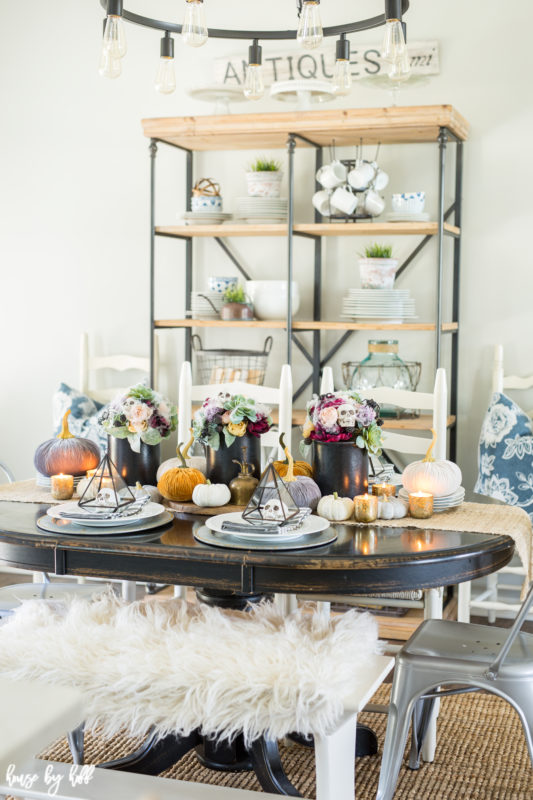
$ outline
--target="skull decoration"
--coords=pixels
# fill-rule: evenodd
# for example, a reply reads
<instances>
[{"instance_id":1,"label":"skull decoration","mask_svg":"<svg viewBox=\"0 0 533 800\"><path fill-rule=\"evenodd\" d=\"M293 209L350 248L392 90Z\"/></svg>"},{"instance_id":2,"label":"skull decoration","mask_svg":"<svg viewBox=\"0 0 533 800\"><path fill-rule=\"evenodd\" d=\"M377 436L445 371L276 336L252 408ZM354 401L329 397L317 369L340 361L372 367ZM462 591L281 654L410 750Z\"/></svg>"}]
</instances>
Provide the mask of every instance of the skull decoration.
<instances>
[{"instance_id":1,"label":"skull decoration","mask_svg":"<svg viewBox=\"0 0 533 800\"><path fill-rule=\"evenodd\" d=\"M262 511L263 519L270 520L283 520L288 518L289 514L289 508L278 498L272 498L263 506Z\"/></svg>"},{"instance_id":2,"label":"skull decoration","mask_svg":"<svg viewBox=\"0 0 533 800\"><path fill-rule=\"evenodd\" d=\"M231 397L231 393L225 392L219 392L216 399L220 401L220 405L223 406L224 404L225 403L229 401Z\"/></svg>"},{"instance_id":3,"label":"skull decoration","mask_svg":"<svg viewBox=\"0 0 533 800\"><path fill-rule=\"evenodd\" d=\"M136 398L130 397L129 397L124 401L123 406L123 408L127 411L131 409L138 402Z\"/></svg>"},{"instance_id":4,"label":"skull decoration","mask_svg":"<svg viewBox=\"0 0 533 800\"><path fill-rule=\"evenodd\" d=\"M96 497L96 501L98 505L105 506L116 506L116 501L115 494L113 489L107 488L101 488Z\"/></svg>"},{"instance_id":5,"label":"skull decoration","mask_svg":"<svg viewBox=\"0 0 533 800\"><path fill-rule=\"evenodd\" d=\"M343 428L356 427L355 410L353 405L349 403L345 403L337 407L338 417L338 425Z\"/></svg>"}]
</instances>

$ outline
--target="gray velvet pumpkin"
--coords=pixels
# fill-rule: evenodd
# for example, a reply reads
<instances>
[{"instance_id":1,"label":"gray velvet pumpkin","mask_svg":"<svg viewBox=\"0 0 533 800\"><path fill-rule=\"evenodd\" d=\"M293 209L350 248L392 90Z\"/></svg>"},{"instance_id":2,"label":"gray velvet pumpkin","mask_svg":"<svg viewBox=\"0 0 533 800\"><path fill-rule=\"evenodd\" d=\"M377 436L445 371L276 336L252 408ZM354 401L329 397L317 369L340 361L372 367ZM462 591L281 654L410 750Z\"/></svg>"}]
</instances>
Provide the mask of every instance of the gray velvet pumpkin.
<instances>
[{"instance_id":1,"label":"gray velvet pumpkin","mask_svg":"<svg viewBox=\"0 0 533 800\"><path fill-rule=\"evenodd\" d=\"M316 508L321 497L321 492L317 484L312 478L307 476L294 474L294 459L286 446L284 450L287 460L287 471L285 477L282 479L295 504L300 508L309 507L314 511Z\"/></svg>"},{"instance_id":2,"label":"gray velvet pumpkin","mask_svg":"<svg viewBox=\"0 0 533 800\"><path fill-rule=\"evenodd\" d=\"M41 474L49 476L63 473L75 476L83 475L89 470L98 467L100 460L100 450L97 444L88 439L77 437L70 433L67 420L70 410L65 413L62 422L62 429L57 437L46 441L37 447L34 457L34 465Z\"/></svg>"}]
</instances>

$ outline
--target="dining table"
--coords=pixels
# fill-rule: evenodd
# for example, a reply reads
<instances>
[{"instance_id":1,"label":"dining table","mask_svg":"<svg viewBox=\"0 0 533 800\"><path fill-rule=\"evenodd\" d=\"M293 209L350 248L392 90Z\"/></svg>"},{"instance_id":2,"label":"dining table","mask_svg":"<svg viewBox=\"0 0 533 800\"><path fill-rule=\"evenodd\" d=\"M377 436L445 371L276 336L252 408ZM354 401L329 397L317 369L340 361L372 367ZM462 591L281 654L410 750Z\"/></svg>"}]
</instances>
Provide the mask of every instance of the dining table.
<instances>
[{"instance_id":1,"label":"dining table","mask_svg":"<svg viewBox=\"0 0 533 800\"><path fill-rule=\"evenodd\" d=\"M428 520L425 529L410 528L408 518L401 527L331 523L336 541L311 549L265 550L218 547L202 543L194 537L206 520L186 513L178 513L166 524L147 531L117 535L76 535L75 527L66 520L60 531L48 532L38 529L37 522L48 510L47 504L1 501L0 506L0 565L56 575L184 586L194 589L199 600L212 605L240 609L274 595L369 595L450 586L485 576L505 566L513 557L514 541L509 535L438 529L438 515ZM260 741L248 752L238 740L230 746L219 746L196 733L185 740L173 735L157 742L148 740L133 754L99 766L157 775L194 746L202 763L214 768L229 771L254 768L264 790L278 794L299 795L284 774L276 742ZM375 735L368 727L357 731L360 754L376 751Z\"/></svg>"}]
</instances>

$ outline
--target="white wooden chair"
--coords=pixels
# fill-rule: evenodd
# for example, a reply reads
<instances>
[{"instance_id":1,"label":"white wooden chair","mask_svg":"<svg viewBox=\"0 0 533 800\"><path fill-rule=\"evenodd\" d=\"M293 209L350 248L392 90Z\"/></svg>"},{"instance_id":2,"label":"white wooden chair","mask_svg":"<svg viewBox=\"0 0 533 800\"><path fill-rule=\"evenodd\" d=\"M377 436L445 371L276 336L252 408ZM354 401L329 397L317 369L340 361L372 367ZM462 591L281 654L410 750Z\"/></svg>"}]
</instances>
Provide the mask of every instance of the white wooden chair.
<instances>
[{"instance_id":1,"label":"white wooden chair","mask_svg":"<svg viewBox=\"0 0 533 800\"><path fill-rule=\"evenodd\" d=\"M435 459L445 459L447 450L447 388L446 373L443 368L439 368L436 373L433 393L427 393L397 390L386 387L373 388L359 393L363 398L373 399L378 403L398 406L400 408L413 408L433 412L433 428L437 434L434 455ZM320 600L323 613L329 613L330 603L335 602L350 605L381 606L386 605L396 607L423 608L425 619L441 619L443 611L443 588L439 587L422 591L420 599L412 599L412 592L400 597L374 596L329 596ZM383 431L383 449L409 455L421 455L427 452L430 440L426 437L397 433L393 431ZM433 761L436 743L436 725L435 720L431 723L425 743L423 756L425 761ZM321 394L334 391L333 373L331 367L324 367L320 389ZM393 652L401 648L387 645L388 651Z\"/></svg>"},{"instance_id":2,"label":"white wooden chair","mask_svg":"<svg viewBox=\"0 0 533 800\"><path fill-rule=\"evenodd\" d=\"M520 598L521 584L525 578L526 573L518 557L514 556L512 564L486 577L486 589L473 598L471 588L473 584L469 582L459 585L458 602L458 620L462 622L469 622L471 609L486 611L489 623L495 623L497 612L506 616L514 616L521 607ZM502 393L506 390L525 390L533 388L533 375L525 377L514 376L504 376L504 347L500 344L495 346L492 375L492 393ZM501 574L519 576L521 580L520 584L500 584L498 578ZM513 593L516 598L515 602L506 602L498 597L501 590ZM528 416L533 416L533 410L528 412Z\"/></svg>"},{"instance_id":3,"label":"white wooden chair","mask_svg":"<svg viewBox=\"0 0 533 800\"><path fill-rule=\"evenodd\" d=\"M112 370L120 373L131 370L140 371L146 375L150 375L150 361L148 357L141 357L126 355L95 356L90 353L89 346L89 336L85 331L80 337L79 386L80 391L99 402L106 403L113 399L118 394L128 387L116 386L103 389L93 388L93 373L105 370ZM158 336L154 335L154 383L157 383L159 364ZM152 388L156 388L156 384Z\"/></svg>"},{"instance_id":4,"label":"white wooden chair","mask_svg":"<svg viewBox=\"0 0 533 800\"><path fill-rule=\"evenodd\" d=\"M209 385L192 385L192 372L190 362L185 361L182 365L180 374L178 404L178 442L186 442L190 437L189 431L193 414L192 408L193 402L201 403L208 397L215 396L220 392L228 392L232 394L240 394L271 407L278 407L279 421L277 426L261 436L262 460L266 460L265 450L269 455L272 450L277 450L277 456L281 459L285 457L283 451L279 444L279 437L282 432L285 436L285 441L289 446L292 426L292 377L290 365L286 364L282 366L279 387L269 387L237 381L233 382Z\"/></svg>"}]
</instances>

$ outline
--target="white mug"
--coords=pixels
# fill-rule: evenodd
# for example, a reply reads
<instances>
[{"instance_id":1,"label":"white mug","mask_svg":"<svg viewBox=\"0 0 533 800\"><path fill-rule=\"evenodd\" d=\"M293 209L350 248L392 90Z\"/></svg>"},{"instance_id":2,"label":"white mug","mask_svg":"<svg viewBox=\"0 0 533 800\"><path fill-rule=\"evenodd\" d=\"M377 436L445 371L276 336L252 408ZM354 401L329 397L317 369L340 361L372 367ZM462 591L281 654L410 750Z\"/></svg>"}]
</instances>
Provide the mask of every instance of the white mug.
<instances>
[{"instance_id":1,"label":"white mug","mask_svg":"<svg viewBox=\"0 0 533 800\"><path fill-rule=\"evenodd\" d=\"M381 196L373 190L367 192L365 199L364 206L366 211L373 216L377 216L382 213L385 207L385 202Z\"/></svg>"},{"instance_id":2,"label":"white mug","mask_svg":"<svg viewBox=\"0 0 533 800\"><path fill-rule=\"evenodd\" d=\"M320 190L313 195L312 200L313 205L318 212L323 216L331 216L331 208L330 204L331 192L327 190Z\"/></svg>"},{"instance_id":3,"label":"white mug","mask_svg":"<svg viewBox=\"0 0 533 800\"><path fill-rule=\"evenodd\" d=\"M316 174L316 180L326 189L333 189L340 185L346 181L347 169L340 161L334 161L330 164L328 164L321 167Z\"/></svg>"},{"instance_id":4,"label":"white mug","mask_svg":"<svg viewBox=\"0 0 533 800\"><path fill-rule=\"evenodd\" d=\"M389 182L389 175L384 171L378 168L374 181L374 189L379 192L384 190L387 186Z\"/></svg>"},{"instance_id":5,"label":"white mug","mask_svg":"<svg viewBox=\"0 0 533 800\"><path fill-rule=\"evenodd\" d=\"M345 214L350 215L355 211L358 203L358 198L348 189L344 187L338 187L333 193L331 200L331 204L333 208L340 211Z\"/></svg>"},{"instance_id":6,"label":"white mug","mask_svg":"<svg viewBox=\"0 0 533 800\"><path fill-rule=\"evenodd\" d=\"M348 181L353 188L357 190L362 190L366 189L375 177L376 171L372 164L369 162L361 161L357 161L355 167L348 175Z\"/></svg>"}]
</instances>

